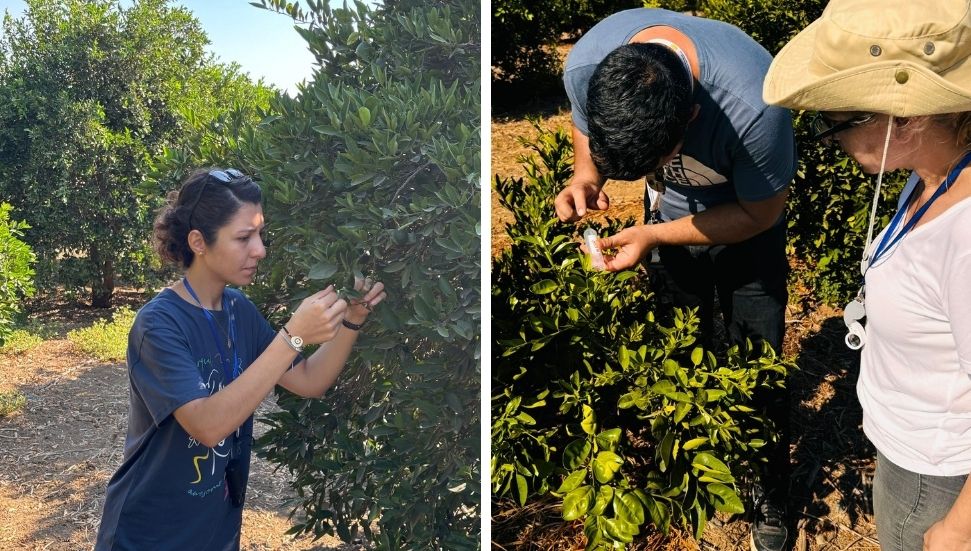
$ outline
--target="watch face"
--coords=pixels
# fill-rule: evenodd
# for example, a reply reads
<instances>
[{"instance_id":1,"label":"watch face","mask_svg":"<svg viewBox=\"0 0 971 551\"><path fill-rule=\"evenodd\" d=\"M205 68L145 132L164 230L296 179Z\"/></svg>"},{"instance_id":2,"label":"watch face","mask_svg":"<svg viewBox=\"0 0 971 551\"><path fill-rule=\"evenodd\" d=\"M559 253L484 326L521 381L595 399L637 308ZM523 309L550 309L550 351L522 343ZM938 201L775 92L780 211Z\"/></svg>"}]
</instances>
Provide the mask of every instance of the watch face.
<instances>
[{"instance_id":1,"label":"watch face","mask_svg":"<svg viewBox=\"0 0 971 551\"><path fill-rule=\"evenodd\" d=\"M291 338L291 342L294 346L300 348L303 344L303 340L300 336L295 336Z\"/></svg>"}]
</instances>

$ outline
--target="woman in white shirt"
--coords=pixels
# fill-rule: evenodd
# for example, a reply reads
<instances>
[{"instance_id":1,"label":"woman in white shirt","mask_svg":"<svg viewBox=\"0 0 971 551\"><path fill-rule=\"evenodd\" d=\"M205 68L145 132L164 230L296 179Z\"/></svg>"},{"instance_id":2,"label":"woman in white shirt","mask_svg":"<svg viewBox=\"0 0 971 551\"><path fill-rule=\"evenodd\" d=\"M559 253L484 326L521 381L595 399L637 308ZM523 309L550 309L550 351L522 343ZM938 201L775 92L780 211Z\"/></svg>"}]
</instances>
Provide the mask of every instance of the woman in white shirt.
<instances>
[{"instance_id":1,"label":"woman in white shirt","mask_svg":"<svg viewBox=\"0 0 971 551\"><path fill-rule=\"evenodd\" d=\"M868 172L880 174L901 168L912 171L895 219L868 245L862 268L865 283L857 300L846 308L853 318L866 318L858 330L863 346L857 392L864 411L864 431L878 451L873 493L878 536L883 550L971 550L971 488L966 481L971 470L971 167L971 45L971 3L967 0L832 0L821 17L798 35L777 55L765 80L764 96L767 103L819 112L814 124L818 139L833 139Z\"/></svg>"}]
</instances>

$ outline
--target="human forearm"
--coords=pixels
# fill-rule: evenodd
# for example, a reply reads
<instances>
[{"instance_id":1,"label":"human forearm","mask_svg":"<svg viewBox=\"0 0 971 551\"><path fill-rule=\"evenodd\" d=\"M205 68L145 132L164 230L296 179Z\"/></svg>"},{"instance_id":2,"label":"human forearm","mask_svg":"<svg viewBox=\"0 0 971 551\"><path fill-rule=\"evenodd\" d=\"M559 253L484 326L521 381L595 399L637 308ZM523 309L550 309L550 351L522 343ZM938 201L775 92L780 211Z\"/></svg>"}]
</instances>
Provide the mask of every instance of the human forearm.
<instances>
[{"instance_id":1,"label":"human forearm","mask_svg":"<svg viewBox=\"0 0 971 551\"><path fill-rule=\"evenodd\" d=\"M602 249L615 249L614 254L605 255L606 269L610 271L629 269L645 258L650 251L659 246L667 245L675 246L729 244L740 242L752 237L770 228L777 222L784 209L786 194L782 193L767 200L751 203L740 202L721 205L690 216L659 224L648 224L627 228L612 236L601 239L597 245Z\"/></svg>"},{"instance_id":2,"label":"human forearm","mask_svg":"<svg viewBox=\"0 0 971 551\"><path fill-rule=\"evenodd\" d=\"M342 371L357 339L358 331L343 327L334 339L322 345L304 362L284 374L279 380L279 384L288 390L304 397L320 397L334 384Z\"/></svg>"},{"instance_id":3,"label":"human forearm","mask_svg":"<svg viewBox=\"0 0 971 551\"><path fill-rule=\"evenodd\" d=\"M952 525L957 530L961 531L962 535L971 540L971 478L969 478L955 502L944 519L945 523Z\"/></svg>"},{"instance_id":4,"label":"human forearm","mask_svg":"<svg viewBox=\"0 0 971 551\"><path fill-rule=\"evenodd\" d=\"M588 182L595 183L598 187L602 187L606 180L600 175L592 158L589 143L589 138L574 126L572 129L572 133L574 148L574 171L573 182Z\"/></svg>"},{"instance_id":5,"label":"human forearm","mask_svg":"<svg viewBox=\"0 0 971 551\"><path fill-rule=\"evenodd\" d=\"M736 202L717 206L694 215L651 226L651 230L658 245L707 245L739 243L773 227L782 211L763 216L756 216Z\"/></svg>"},{"instance_id":6,"label":"human forearm","mask_svg":"<svg viewBox=\"0 0 971 551\"><path fill-rule=\"evenodd\" d=\"M320 397L333 385L343 369L360 331L349 328L342 323L334 337L323 345L305 361L283 375L278 383L289 391L304 397ZM362 293L362 297L353 299L342 321L354 325L363 325L374 307L380 303L386 296L383 283L365 279L355 278L355 291Z\"/></svg>"},{"instance_id":7,"label":"human forearm","mask_svg":"<svg viewBox=\"0 0 971 551\"><path fill-rule=\"evenodd\" d=\"M295 351L284 342L282 338L275 338L258 358L234 381L208 397L194 400L178 408L174 414L177 420L187 433L204 445L211 447L224 439L245 422L272 389L280 377L289 367L296 355Z\"/></svg>"}]
</instances>

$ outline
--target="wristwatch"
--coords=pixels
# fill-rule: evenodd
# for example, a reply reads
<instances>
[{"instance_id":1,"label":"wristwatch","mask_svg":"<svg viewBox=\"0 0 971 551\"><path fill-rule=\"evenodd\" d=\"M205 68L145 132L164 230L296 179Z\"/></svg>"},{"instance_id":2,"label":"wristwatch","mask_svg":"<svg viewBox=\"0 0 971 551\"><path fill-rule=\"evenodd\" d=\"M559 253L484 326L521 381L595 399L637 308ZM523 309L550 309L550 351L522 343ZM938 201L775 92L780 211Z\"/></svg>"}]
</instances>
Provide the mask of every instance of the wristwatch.
<instances>
[{"instance_id":1,"label":"wristwatch","mask_svg":"<svg viewBox=\"0 0 971 551\"><path fill-rule=\"evenodd\" d=\"M285 341L292 348L297 352L300 353L303 351L303 346L304 342L302 338L298 336L291 335L286 326L282 326L282 335Z\"/></svg>"}]
</instances>

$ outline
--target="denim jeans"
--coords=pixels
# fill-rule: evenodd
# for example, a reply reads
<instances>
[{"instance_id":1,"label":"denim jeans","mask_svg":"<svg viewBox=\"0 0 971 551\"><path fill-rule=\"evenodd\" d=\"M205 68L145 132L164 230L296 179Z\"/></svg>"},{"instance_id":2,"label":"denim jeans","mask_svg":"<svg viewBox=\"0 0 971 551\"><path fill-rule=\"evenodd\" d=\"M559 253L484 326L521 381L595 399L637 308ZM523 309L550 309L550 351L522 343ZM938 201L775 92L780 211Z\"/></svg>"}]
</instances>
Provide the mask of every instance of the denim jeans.
<instances>
[{"instance_id":1,"label":"denim jeans","mask_svg":"<svg viewBox=\"0 0 971 551\"><path fill-rule=\"evenodd\" d=\"M955 476L933 476L914 473L895 465L878 452L875 476L873 482L873 504L879 542L883 551L920 551L923 547L923 535L934 523L943 518L950 509L967 480L967 475Z\"/></svg>"},{"instance_id":2,"label":"denim jeans","mask_svg":"<svg viewBox=\"0 0 971 551\"><path fill-rule=\"evenodd\" d=\"M698 307L704 346L711 348L714 323L714 299L716 291L729 344L741 344L748 338L758 347L758 341L766 341L780 354L785 328L785 312L788 296L787 284L788 262L785 251L786 241L786 225L783 221L776 226L743 242L726 245L704 246L665 246L659 248L659 257L666 273L675 306ZM786 389L762 390L756 397L756 405L765 408L767 414L776 424L780 434L780 441L768 450L769 461L762 479L766 491L781 500L787 498L790 472L789 449L789 395Z\"/></svg>"}]
</instances>

